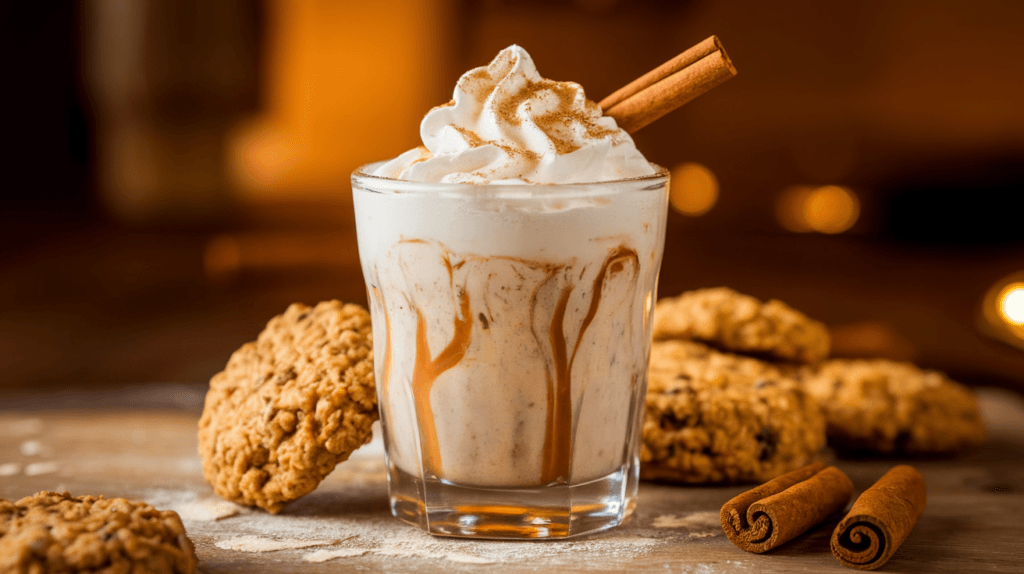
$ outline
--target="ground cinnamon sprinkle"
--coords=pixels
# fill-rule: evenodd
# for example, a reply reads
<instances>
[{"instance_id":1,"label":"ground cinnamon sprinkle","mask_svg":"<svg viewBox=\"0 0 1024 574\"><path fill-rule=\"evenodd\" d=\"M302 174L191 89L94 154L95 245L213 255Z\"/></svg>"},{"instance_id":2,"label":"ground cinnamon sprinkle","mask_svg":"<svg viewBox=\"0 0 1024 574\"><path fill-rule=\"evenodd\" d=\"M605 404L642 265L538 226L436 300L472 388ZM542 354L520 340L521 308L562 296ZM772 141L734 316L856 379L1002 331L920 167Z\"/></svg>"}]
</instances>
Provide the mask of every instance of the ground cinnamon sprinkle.
<instances>
[{"instance_id":1,"label":"ground cinnamon sprinkle","mask_svg":"<svg viewBox=\"0 0 1024 574\"><path fill-rule=\"evenodd\" d=\"M434 107L429 111L433 112L432 111L447 107L452 107L456 104L455 103L454 99L446 103Z\"/></svg>"},{"instance_id":2,"label":"ground cinnamon sprinkle","mask_svg":"<svg viewBox=\"0 0 1024 574\"><path fill-rule=\"evenodd\" d=\"M459 87L465 92L470 94L482 103L487 99L491 92L486 85L492 80L487 67L468 72L459 83Z\"/></svg>"},{"instance_id":3,"label":"ground cinnamon sprinkle","mask_svg":"<svg viewBox=\"0 0 1024 574\"><path fill-rule=\"evenodd\" d=\"M576 143L572 130L574 124L582 126L586 132L588 138L595 139L615 134L617 130L611 130L599 125L595 120L600 116L600 110L596 104L586 99L585 111L574 110L577 95L582 93L582 89L578 84L571 82L558 82L546 79L536 82L528 80L526 86L512 97L496 105L495 110L500 119L511 125L518 125L522 122L518 115L519 108L526 102L526 109L529 110L529 100L546 90L552 92L557 99L558 105L554 111L533 118L534 123L550 138L558 154L566 154L578 150L581 146Z\"/></svg>"},{"instance_id":4,"label":"ground cinnamon sprinkle","mask_svg":"<svg viewBox=\"0 0 1024 574\"><path fill-rule=\"evenodd\" d=\"M484 140L478 136L475 132L458 126L452 125L451 127L455 129L464 136L468 145L472 148L480 147L484 145L493 145L505 151L510 157L515 156L520 156L532 161L539 161L539 154L530 150L517 148L492 140Z\"/></svg>"},{"instance_id":5,"label":"ground cinnamon sprinkle","mask_svg":"<svg viewBox=\"0 0 1024 574\"><path fill-rule=\"evenodd\" d=\"M546 90L553 92L559 100L558 111L563 111L567 113L571 110L577 91L583 90L579 85L571 82L558 82L545 79L537 81L526 80L526 85L511 97L497 104L495 110L500 119L512 125L519 125L521 121L517 114L519 108L521 104L533 98L539 93Z\"/></svg>"},{"instance_id":6,"label":"ground cinnamon sprinkle","mask_svg":"<svg viewBox=\"0 0 1024 574\"><path fill-rule=\"evenodd\" d=\"M504 151L510 156L521 156L530 161L536 162L540 159L540 155L537 153L531 150L523 148L515 148L495 141L487 142L488 143L496 146Z\"/></svg>"},{"instance_id":7,"label":"ground cinnamon sprinkle","mask_svg":"<svg viewBox=\"0 0 1024 574\"><path fill-rule=\"evenodd\" d=\"M512 53L504 51L485 68L476 69L466 73L459 82L459 87L464 91L474 96L479 102L483 103L493 90L486 89L487 83L493 81L495 77L506 75L514 63Z\"/></svg>"},{"instance_id":8,"label":"ground cinnamon sprinkle","mask_svg":"<svg viewBox=\"0 0 1024 574\"><path fill-rule=\"evenodd\" d=\"M582 126L585 130L588 138L595 139L615 134L616 130L606 128L597 124L593 117L585 113L574 113L561 110L534 118L534 123L548 135L555 147L558 154L568 154L582 147L573 140L571 131L574 123ZM566 131L569 137L562 137Z\"/></svg>"},{"instance_id":9,"label":"ground cinnamon sprinkle","mask_svg":"<svg viewBox=\"0 0 1024 574\"><path fill-rule=\"evenodd\" d=\"M540 129L546 133L554 145L557 153L561 155L573 152L582 147L570 139L562 137L560 132L564 132L569 131L571 136L572 123L575 118L570 114L560 111L548 114L534 118L534 122Z\"/></svg>"},{"instance_id":10,"label":"ground cinnamon sprinkle","mask_svg":"<svg viewBox=\"0 0 1024 574\"><path fill-rule=\"evenodd\" d=\"M602 115L600 106L584 97L585 107L583 111L573 110L578 96L583 94L582 86L573 82L561 82L545 79L535 81L524 78L525 85L507 98L495 98L492 104L499 121L515 126L521 125L520 109L530 113L531 100L546 90L554 94L557 102L556 109L531 119L547 135L559 156L579 150L581 145L577 143L574 131L575 126L582 126L588 139L597 139L615 134L617 130L609 129L599 125L595 120ZM512 53L503 53L501 57L486 67L467 73L460 82L460 89L474 96L481 104L494 94L496 87L491 85L496 77L508 74L514 65ZM532 151L516 149L493 141L486 141L473 132L456 127L472 148L487 144L491 144L501 148L510 155L522 155L530 159L539 159L539 155Z\"/></svg>"},{"instance_id":11,"label":"ground cinnamon sprinkle","mask_svg":"<svg viewBox=\"0 0 1024 574\"><path fill-rule=\"evenodd\" d=\"M433 154L424 146L419 146L416 148L420 153L420 157L412 162L411 161L410 166L417 163L433 158Z\"/></svg>"},{"instance_id":12,"label":"ground cinnamon sprinkle","mask_svg":"<svg viewBox=\"0 0 1024 574\"><path fill-rule=\"evenodd\" d=\"M451 126L460 133L464 137L471 148L479 147L487 143L474 132L453 124Z\"/></svg>"}]
</instances>

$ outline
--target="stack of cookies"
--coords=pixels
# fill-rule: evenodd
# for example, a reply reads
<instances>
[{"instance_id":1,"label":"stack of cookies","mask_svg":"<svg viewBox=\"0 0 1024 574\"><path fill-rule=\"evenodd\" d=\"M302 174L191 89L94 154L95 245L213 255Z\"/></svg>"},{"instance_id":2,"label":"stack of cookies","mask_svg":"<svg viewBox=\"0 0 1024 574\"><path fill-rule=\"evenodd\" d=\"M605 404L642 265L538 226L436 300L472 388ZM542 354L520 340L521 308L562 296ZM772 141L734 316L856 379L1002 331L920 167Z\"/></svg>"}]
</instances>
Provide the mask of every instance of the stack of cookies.
<instances>
[{"instance_id":1,"label":"stack of cookies","mask_svg":"<svg viewBox=\"0 0 1024 574\"><path fill-rule=\"evenodd\" d=\"M726 288L696 290L659 301L654 312L654 332L641 454L641 477L692 483L719 482L763 482L805 465L815 458L826 442L838 448L878 454L950 454L981 442L985 432L972 391L935 371L923 371L910 364L883 360L827 360L830 339L825 325L776 300L764 302Z\"/></svg>"}]
</instances>

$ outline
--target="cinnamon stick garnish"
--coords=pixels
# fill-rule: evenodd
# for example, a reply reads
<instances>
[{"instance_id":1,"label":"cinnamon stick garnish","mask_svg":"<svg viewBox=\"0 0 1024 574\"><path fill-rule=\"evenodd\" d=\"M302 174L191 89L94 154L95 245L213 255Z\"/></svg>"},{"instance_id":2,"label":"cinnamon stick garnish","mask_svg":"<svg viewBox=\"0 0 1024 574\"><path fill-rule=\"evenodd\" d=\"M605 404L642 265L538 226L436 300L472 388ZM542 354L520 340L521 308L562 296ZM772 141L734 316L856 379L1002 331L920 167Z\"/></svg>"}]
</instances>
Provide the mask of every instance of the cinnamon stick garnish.
<instances>
[{"instance_id":1,"label":"cinnamon stick garnish","mask_svg":"<svg viewBox=\"0 0 1024 574\"><path fill-rule=\"evenodd\" d=\"M635 132L675 109L736 75L736 70L717 37L713 35L610 95L599 103L605 115L614 117L619 127L630 133Z\"/></svg>"},{"instance_id":2,"label":"cinnamon stick garnish","mask_svg":"<svg viewBox=\"0 0 1024 574\"><path fill-rule=\"evenodd\" d=\"M893 468L858 498L847 515L836 528L831 539L831 550L838 560L848 567L865 570L872 570L880 567L887 562L910 533L926 506L926 485L923 476L911 466L901 465Z\"/></svg>"},{"instance_id":3,"label":"cinnamon stick garnish","mask_svg":"<svg viewBox=\"0 0 1024 574\"><path fill-rule=\"evenodd\" d=\"M736 497L725 504L721 511L721 522L726 535L738 548L755 553L764 553L788 541L821 522L830 515L843 509L852 497L853 486L846 474L834 467L825 468L825 464L819 462L788 473Z\"/></svg>"}]
</instances>

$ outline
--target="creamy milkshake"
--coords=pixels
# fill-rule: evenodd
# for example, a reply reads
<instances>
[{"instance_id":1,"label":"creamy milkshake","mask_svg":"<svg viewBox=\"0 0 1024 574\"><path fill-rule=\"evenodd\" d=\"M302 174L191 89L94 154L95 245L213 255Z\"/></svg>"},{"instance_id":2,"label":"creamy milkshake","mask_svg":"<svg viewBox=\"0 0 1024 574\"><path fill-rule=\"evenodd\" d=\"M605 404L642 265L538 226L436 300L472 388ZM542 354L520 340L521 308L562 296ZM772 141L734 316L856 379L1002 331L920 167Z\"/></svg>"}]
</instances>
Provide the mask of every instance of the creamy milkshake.
<instances>
[{"instance_id":1,"label":"creamy milkshake","mask_svg":"<svg viewBox=\"0 0 1024 574\"><path fill-rule=\"evenodd\" d=\"M636 452L650 346L650 317L662 253L667 202L667 175L644 159L628 136L572 83L544 80L524 50L512 45L487 66L469 71L459 81L452 102L428 112L420 127L424 145L385 163L367 165L352 176L359 249L373 314L377 387L385 436L393 513L436 534L506 538L568 536L615 526L631 508L636 490Z\"/></svg>"}]
</instances>

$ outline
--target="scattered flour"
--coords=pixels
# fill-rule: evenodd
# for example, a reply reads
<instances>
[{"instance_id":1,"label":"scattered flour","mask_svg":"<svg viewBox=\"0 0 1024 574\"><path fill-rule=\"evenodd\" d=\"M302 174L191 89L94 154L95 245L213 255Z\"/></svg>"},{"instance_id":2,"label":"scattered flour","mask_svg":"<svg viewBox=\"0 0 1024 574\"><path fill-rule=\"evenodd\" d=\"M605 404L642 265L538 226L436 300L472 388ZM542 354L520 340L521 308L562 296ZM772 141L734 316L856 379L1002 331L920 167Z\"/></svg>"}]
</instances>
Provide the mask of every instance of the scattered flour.
<instances>
[{"instance_id":1,"label":"scattered flour","mask_svg":"<svg viewBox=\"0 0 1024 574\"><path fill-rule=\"evenodd\" d=\"M260 553L327 545L335 543L337 541L320 541L304 539L280 539L264 538L250 535L218 541L214 544L219 548L229 550Z\"/></svg>"},{"instance_id":2,"label":"scattered flour","mask_svg":"<svg viewBox=\"0 0 1024 574\"><path fill-rule=\"evenodd\" d=\"M0 465L0 477L13 476L19 474L21 471L21 465L17 463L5 463Z\"/></svg>"},{"instance_id":3,"label":"scattered flour","mask_svg":"<svg viewBox=\"0 0 1024 574\"><path fill-rule=\"evenodd\" d=\"M176 504L172 508L180 517L184 521L201 521L206 522L215 521L245 513L253 512L252 510L229 501L216 498L206 498L204 499Z\"/></svg>"},{"instance_id":4,"label":"scattered flour","mask_svg":"<svg viewBox=\"0 0 1024 574\"><path fill-rule=\"evenodd\" d=\"M455 564L474 565L531 563L551 569L578 567L581 557L599 561L611 569L628 567L634 559L679 540L651 527L619 529L580 539L538 542L492 541L435 537L393 518L388 511L387 488L383 458L377 452L343 463L318 491L288 506L283 513L275 515L239 506L239 517L222 520L227 512L237 510L228 503L223 504L204 486L180 489L147 489L140 497L159 509L176 510L187 524L190 535L208 540L218 548L246 552L264 552L310 548L301 559L304 564L350 559L368 555L392 557L397 560L435 560ZM339 545L340 540L358 537L358 544ZM709 521L702 519L692 524L697 527ZM194 476L202 477L198 469Z\"/></svg>"},{"instance_id":5,"label":"scattered flour","mask_svg":"<svg viewBox=\"0 0 1024 574\"><path fill-rule=\"evenodd\" d=\"M401 558L425 558L447 560L458 563L484 565L489 564L494 564L496 560L461 552L451 552L447 553L432 551L425 548L380 548L374 549L363 547L356 547L337 550L321 550L305 555L302 559L307 562L325 562L336 558L357 557L370 553L382 556Z\"/></svg>"},{"instance_id":6,"label":"scattered flour","mask_svg":"<svg viewBox=\"0 0 1024 574\"><path fill-rule=\"evenodd\" d=\"M363 548L348 548L339 550L320 550L307 554L303 558L304 561L314 563L320 563L339 558L357 557L364 555L369 552L369 549Z\"/></svg>"},{"instance_id":7,"label":"scattered flour","mask_svg":"<svg viewBox=\"0 0 1024 574\"><path fill-rule=\"evenodd\" d=\"M485 558L473 555L460 553L450 553L444 556L447 559L454 562L470 564L491 564L495 563L495 560Z\"/></svg>"},{"instance_id":8,"label":"scattered flour","mask_svg":"<svg viewBox=\"0 0 1024 574\"><path fill-rule=\"evenodd\" d=\"M682 515L664 515L656 517L653 522L654 528L686 528L691 538L703 538L723 535L720 514L715 512L703 511Z\"/></svg>"},{"instance_id":9,"label":"scattered flour","mask_svg":"<svg viewBox=\"0 0 1024 574\"><path fill-rule=\"evenodd\" d=\"M411 557L428 558L443 559L445 554L437 552L432 552L426 549L406 548L385 548L377 548L374 553L379 555L391 557Z\"/></svg>"},{"instance_id":10,"label":"scattered flour","mask_svg":"<svg viewBox=\"0 0 1024 574\"><path fill-rule=\"evenodd\" d=\"M55 462L34 462L25 466L24 473L27 476L33 476L52 473L56 472L59 468L59 465Z\"/></svg>"},{"instance_id":11,"label":"scattered flour","mask_svg":"<svg viewBox=\"0 0 1024 574\"><path fill-rule=\"evenodd\" d=\"M223 521L194 522L189 527L190 533L212 539L218 548L250 552L266 552L315 546L334 546L341 540L358 536L359 545L346 548L327 548L307 554L306 561L333 560L333 553L338 553L337 558L354 557L370 554L379 556L441 560L453 563L484 565L502 563L511 564L532 561L552 567L577 565L582 556L604 561L610 566L623 565L661 545L670 544L669 540L615 531L580 540L537 542L499 542L435 537L377 511L344 514L344 509L331 506L331 502L322 500L301 509L301 513L272 515L258 511L251 511L242 518ZM158 508L182 508L182 501L168 498L168 491L145 497ZM179 496L189 502L196 502L199 495L182 492Z\"/></svg>"}]
</instances>

